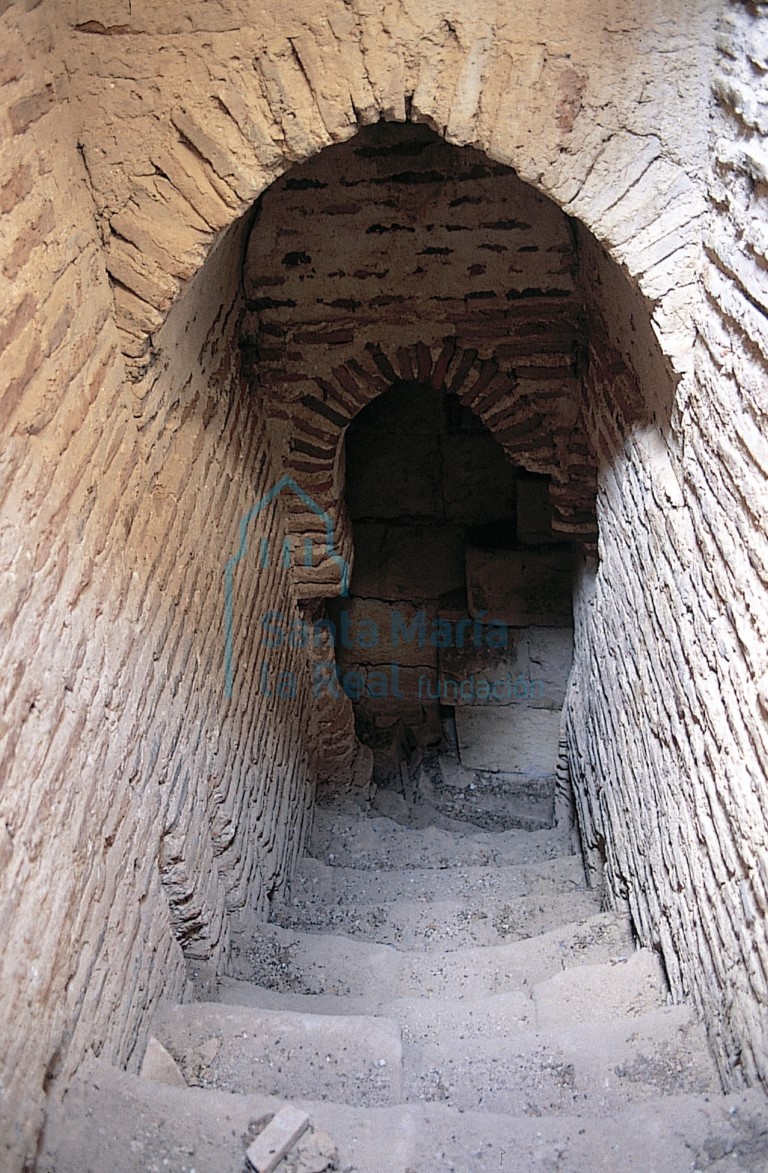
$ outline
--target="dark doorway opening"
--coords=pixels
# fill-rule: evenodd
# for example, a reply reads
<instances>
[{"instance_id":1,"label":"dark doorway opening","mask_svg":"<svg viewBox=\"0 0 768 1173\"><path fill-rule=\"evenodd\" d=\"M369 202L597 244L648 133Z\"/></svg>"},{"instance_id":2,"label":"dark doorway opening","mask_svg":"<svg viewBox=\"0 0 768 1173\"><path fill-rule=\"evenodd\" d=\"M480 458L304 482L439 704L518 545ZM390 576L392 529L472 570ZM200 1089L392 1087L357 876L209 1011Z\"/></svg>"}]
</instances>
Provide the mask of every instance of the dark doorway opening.
<instances>
[{"instance_id":1,"label":"dark doorway opening","mask_svg":"<svg viewBox=\"0 0 768 1173\"><path fill-rule=\"evenodd\" d=\"M560 716L572 657L572 545L551 529L550 478L514 467L488 429L456 396L412 382L401 382L370 404L352 422L346 436L346 500L353 527L355 558L349 598L330 604L337 631L337 662L342 685L353 702L358 737L374 750L376 784L408 791L417 768L425 765L432 781L442 782L455 762L460 789L497 784L526 786L546 778L549 792L553 789L558 749Z\"/></svg>"}]
</instances>

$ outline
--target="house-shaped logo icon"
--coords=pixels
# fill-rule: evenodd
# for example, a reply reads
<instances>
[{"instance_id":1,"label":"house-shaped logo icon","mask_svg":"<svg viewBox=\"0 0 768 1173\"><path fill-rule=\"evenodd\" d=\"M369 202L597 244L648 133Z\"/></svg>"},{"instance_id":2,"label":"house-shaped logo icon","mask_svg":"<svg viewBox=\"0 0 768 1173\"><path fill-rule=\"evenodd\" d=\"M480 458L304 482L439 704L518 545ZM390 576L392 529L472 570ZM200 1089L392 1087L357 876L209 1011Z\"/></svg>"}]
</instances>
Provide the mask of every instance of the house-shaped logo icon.
<instances>
[{"instance_id":1,"label":"house-shaped logo icon","mask_svg":"<svg viewBox=\"0 0 768 1173\"><path fill-rule=\"evenodd\" d=\"M284 475L254 505L241 519L239 525L239 544L237 552L226 562L224 575L225 583L225 692L228 699L233 695L234 675L234 575L237 567L249 552L249 528L258 515L272 504L285 489L293 492L303 505L321 519L325 533L325 556L340 567L340 595L345 598L349 592L349 567L347 561L336 551L334 523L328 513L289 475ZM269 565L270 553L266 539L260 539L258 562L262 569ZM283 567L287 570L291 567L291 551L290 540L286 538L283 543L280 555ZM311 538L303 542L304 567L313 566L313 551Z\"/></svg>"}]
</instances>

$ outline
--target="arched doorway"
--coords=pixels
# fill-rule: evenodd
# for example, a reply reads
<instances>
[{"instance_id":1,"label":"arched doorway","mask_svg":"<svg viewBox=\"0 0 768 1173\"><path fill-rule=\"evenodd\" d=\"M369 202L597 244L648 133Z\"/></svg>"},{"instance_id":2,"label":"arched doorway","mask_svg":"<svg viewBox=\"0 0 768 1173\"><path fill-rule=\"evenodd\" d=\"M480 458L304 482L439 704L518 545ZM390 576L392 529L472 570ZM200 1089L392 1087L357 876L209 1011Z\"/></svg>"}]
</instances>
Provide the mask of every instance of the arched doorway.
<instances>
[{"instance_id":1,"label":"arched doorway","mask_svg":"<svg viewBox=\"0 0 768 1173\"><path fill-rule=\"evenodd\" d=\"M495 821L499 825L529 825L536 820L535 798L539 800L541 821L551 820L562 708L572 660L572 542L553 531L549 478L514 467L488 429L455 395L414 383L399 383L363 409L346 431L346 502L353 529L354 563L349 596L329 608L336 624L336 654L341 684L353 703L358 737L374 751L374 778L379 786L411 797L418 769L423 761L445 811L468 805L479 783L496 790L500 799ZM524 793L529 801L526 815L514 803ZM385 807L390 800L383 794L376 800Z\"/></svg>"}]
</instances>

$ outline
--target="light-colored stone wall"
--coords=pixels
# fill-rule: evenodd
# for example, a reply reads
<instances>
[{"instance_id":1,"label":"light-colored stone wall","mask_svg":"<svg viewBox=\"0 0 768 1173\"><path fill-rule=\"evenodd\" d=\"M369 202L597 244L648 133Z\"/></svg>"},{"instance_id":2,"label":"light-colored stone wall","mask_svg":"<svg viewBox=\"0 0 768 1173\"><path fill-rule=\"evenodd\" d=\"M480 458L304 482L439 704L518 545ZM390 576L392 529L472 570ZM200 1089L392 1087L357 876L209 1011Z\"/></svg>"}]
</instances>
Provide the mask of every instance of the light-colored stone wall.
<instances>
[{"instance_id":1,"label":"light-colored stone wall","mask_svg":"<svg viewBox=\"0 0 768 1173\"><path fill-rule=\"evenodd\" d=\"M512 10L492 3L276 4L70 0L4 5L0 54L3 152L0 161L3 529L1 887L4 933L1 986L3 1139L11 1169L34 1144L43 1086L91 1047L119 1063L135 1059L154 1004L183 989L183 954L216 958L225 952L228 914L247 902L261 913L299 846L314 762L348 732L348 712L313 719L306 655L283 648L274 666L295 674L296 696L277 699L258 692L260 656L252 625L236 626L235 695L225 698L221 552L237 550L239 521L283 466L279 426L237 376L238 277L244 239L233 226L275 178L381 117L426 123L453 144L482 151L585 226L610 255L580 237L582 277L603 284L591 302L583 409L599 471L600 569L586 567L578 610L569 751L585 836L612 899L628 898L644 941L660 944L676 992L691 990L710 1020L727 1082L766 1074L765 677L765 248L765 22L753 5L696 0L680 16L652 2L545 3ZM305 471L312 492L340 486L343 423L390 381L369 353L356 377L346 358L321 402L343 422L308 408L301 443L329 450ZM466 403L508 372L476 347L443 348L416 335L376 352L385 369L456 380ZM234 592L236 616L321 596L332 573L265 577L253 562ZM273 535L295 526L297 510L281 497L258 521Z\"/></svg>"},{"instance_id":2,"label":"light-colored stone wall","mask_svg":"<svg viewBox=\"0 0 768 1173\"><path fill-rule=\"evenodd\" d=\"M458 651L455 625L467 619L466 544L473 527L495 521L509 543L516 538L516 475L499 445L476 418L445 392L405 383L379 398L355 419L346 435L346 496L353 527L355 563L350 585L351 603L338 607L350 616L350 638L336 655L344 672L359 673L365 685L356 705L357 724L372 733L403 720L421 742L434 742L441 737L439 697L452 692L445 681L469 679L476 664L469 663L473 642L462 627ZM432 636L438 621L448 624L444 641ZM483 631L474 642L486 650ZM348 678L355 692L355 676Z\"/></svg>"},{"instance_id":3,"label":"light-colored stone wall","mask_svg":"<svg viewBox=\"0 0 768 1173\"><path fill-rule=\"evenodd\" d=\"M548 477L532 477L515 468L491 433L453 395L405 382L378 398L354 420L346 434L346 499L353 526L355 557L349 598L329 608L336 621L341 679L352 695L358 733L374 747L402 734L402 723L421 744L439 742L449 709L473 707L512 707L561 710L572 659L571 544L552 532ZM392 767L389 756L383 756L382 774Z\"/></svg>"},{"instance_id":4,"label":"light-colored stone wall","mask_svg":"<svg viewBox=\"0 0 768 1173\"><path fill-rule=\"evenodd\" d=\"M585 567L580 597L576 676L570 702L571 762L591 864L606 877L609 899L627 898L642 942L661 948L675 994L692 996L704 1011L725 1083L767 1078L768 1064L764 1027L768 964L765 864L768 748L765 715L768 538L764 425L766 373L765 172L761 172L768 63L765 24L748 5L727 5L718 31L719 67L713 86L717 101L707 193L710 205L698 282L691 301L698 331L690 367L677 387L665 372L640 306L619 295L609 262L594 249L586 249L584 280L597 294L591 325L587 401L606 400L612 409L593 419L590 430L601 464L598 512L601 533L599 569ZM637 374L629 380L606 363L605 337Z\"/></svg>"},{"instance_id":5,"label":"light-colored stone wall","mask_svg":"<svg viewBox=\"0 0 768 1173\"><path fill-rule=\"evenodd\" d=\"M4 1025L0 1081L0 1166L10 1168L33 1148L42 1116L42 1093L80 1043L78 1024L91 1017L91 1043L121 1055L127 1021L135 1029L140 1004L157 997L159 979L171 990L180 988L180 954L172 936L151 851L131 854L140 817L126 789L118 796L113 784L121 754L112 737L124 705L109 668L112 612L97 584L121 537L111 528L127 469L122 444L126 413L121 391L122 363L108 283L68 104L65 74L54 53L56 29L34 5L4 5L0 23L0 197L2 256L0 263L1 531L0 679L2 756L0 798L0 904L4 943L0 957L0 1016ZM137 938L147 943L144 957L132 947ZM105 1007L96 1022L94 1003ZM109 964L103 943L109 935Z\"/></svg>"},{"instance_id":6,"label":"light-colored stone wall","mask_svg":"<svg viewBox=\"0 0 768 1173\"><path fill-rule=\"evenodd\" d=\"M223 568L238 548L240 520L274 480L261 412L238 378L239 277L245 225L226 236L153 339L154 363L143 380L126 382L104 253L67 96L66 77L53 52L59 33L39 7L7 7L0 36L2 93L0 328L2 396L2 606L0 610L0 689L2 693L2 791L0 795L0 904L4 943L0 960L0 1167L15 1170L34 1149L46 1090L56 1076L66 1077L89 1048L117 1064L136 1064L158 999L183 996L186 957L225 961L231 915L251 908L263 916L269 894L281 885L299 849L311 796L307 653L284 651L279 668L296 671L296 698L258 698L253 618L260 606L295 608L290 577L245 558L235 579L235 678L232 700L225 696ZM254 522L252 540L265 533L282 540L280 502Z\"/></svg>"}]
</instances>

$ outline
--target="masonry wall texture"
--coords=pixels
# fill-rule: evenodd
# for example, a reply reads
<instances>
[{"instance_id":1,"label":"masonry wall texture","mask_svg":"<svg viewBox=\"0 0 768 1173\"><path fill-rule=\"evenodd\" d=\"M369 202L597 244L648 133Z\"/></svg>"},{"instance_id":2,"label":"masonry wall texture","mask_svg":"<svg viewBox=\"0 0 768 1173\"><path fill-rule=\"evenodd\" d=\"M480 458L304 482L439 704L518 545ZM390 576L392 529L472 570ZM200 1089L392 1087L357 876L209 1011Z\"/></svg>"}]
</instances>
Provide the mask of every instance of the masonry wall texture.
<instances>
[{"instance_id":1,"label":"masonry wall texture","mask_svg":"<svg viewBox=\"0 0 768 1173\"><path fill-rule=\"evenodd\" d=\"M723 14L718 33L717 111L708 193L712 209L704 235L703 300L696 300L695 376L673 395L663 378L643 370L643 354L633 364L646 391L645 410L664 423L660 434L644 427L626 442L626 409L617 404L614 430L594 421L594 442L605 470L599 497L600 531L613 539L601 542L600 569L584 578L581 646L592 650L580 663L570 703L571 768L588 783L578 789L587 839L604 846L609 891L627 897L643 939L661 947L674 990L694 997L705 1010L725 1080L766 1078L765 1011L768 956L763 929L766 901L765 569L766 565L765 419L765 241L758 140L761 101L765 101L766 40L764 24L751 7L738 5ZM599 333L592 328L589 385L615 399L618 381L600 356ZM616 348L625 354L638 315L622 324L616 315L611 327ZM606 264L593 256L591 282L607 278ZM630 593L618 598L613 583L631 583ZM611 652L620 647L623 664Z\"/></svg>"},{"instance_id":2,"label":"masonry wall texture","mask_svg":"<svg viewBox=\"0 0 768 1173\"><path fill-rule=\"evenodd\" d=\"M313 564L288 575L253 558L260 541L318 529L288 492L259 510L233 581L233 692L226 691L224 565L241 549L241 520L285 471L330 507L342 555L353 555L342 501L345 423L392 382L415 377L507 419L510 450L517 440L516 390L544 366L558 371L556 400L575 412L550 472L561 529L584 546L576 607L575 668L566 704L568 757L590 869L610 901L629 900L642 942L661 948L675 993L691 992L707 1019L726 1084L767 1077L766 680L766 233L766 22L762 5L704 0L661 9L654 2L527 5L335 2L145 4L144 0L25 0L0 11L2 498L0 905L2 911L0 1108L3 1161L14 1170L33 1154L46 1088L92 1049L119 1063L137 1063L153 1006L183 992L185 956L224 966L232 918L263 914L298 853L316 779L341 774L364 788L370 764L357 748L349 706L316 706L307 650L283 645L272 666L293 685L280 697L263 688L257 619L267 608L308 615L339 588L339 566L316 549ZM425 125L460 150L451 167L485 167L471 182L513 186L545 237L571 250L545 254L576 317L535 313L550 341L534 363L517 293L544 283L508 281L492 248L456 278L461 294L445 315L373 302L375 277L339 277L320 308L299 248L281 239L275 268L297 306L268 305L276 290L255 288L254 258L270 255L294 211L287 173L269 237L268 191L247 248L252 204L294 164L331 171L333 152L345 150L371 192L388 156L360 156L339 145L379 119ZM334 222L381 224L367 244L405 264L411 257L383 207L369 223L353 192L325 192L340 206ZM449 207L428 247L453 248L463 225L503 247L505 229L484 229L483 204ZM519 447L521 457L566 425L556 408ZM352 302L368 321L348 338ZM455 255L431 252L424 278ZM239 340L246 339L246 380L240 378ZM412 214L427 220L414 182Z\"/></svg>"},{"instance_id":3,"label":"masonry wall texture","mask_svg":"<svg viewBox=\"0 0 768 1173\"><path fill-rule=\"evenodd\" d=\"M577 368L582 300L577 288L578 255L571 223L553 204L475 150L456 152L426 127L384 123L364 130L350 142L326 151L273 184L260 201L246 253L243 285L248 308L243 335L245 366L253 392L264 404L275 449L293 476L307 486L334 522L336 543L352 563L352 532L346 506L343 432L348 421L379 394L402 380L424 384L426 394L450 394L458 412L470 412L499 444L499 455L531 473L548 476L554 534L593 542L596 471L581 424ZM323 755L323 778L340 778L356 744L351 706L333 703L325 690L317 700L335 735ZM340 590L338 567L329 559L298 573L303 596L327 598ZM421 726L417 664L408 666L412 726ZM298 545L307 529L307 511L297 501L291 525ZM355 545L365 562L366 533L358 528ZM432 532L430 563L435 571L439 534ZM381 553L384 563L394 555L395 534ZM359 573L352 571L352 594L359 593ZM455 529L453 546L463 548L464 538ZM439 728L433 705L430 729Z\"/></svg>"},{"instance_id":4,"label":"masonry wall texture","mask_svg":"<svg viewBox=\"0 0 768 1173\"><path fill-rule=\"evenodd\" d=\"M3 603L2 976L2 1021L7 1024L2 1063L0 1166L11 1169L33 1150L46 1088L56 1074L65 1077L88 1048L120 1064L140 1061L148 1018L160 997L182 996L185 980L184 957L218 960L226 954L229 912L251 909L262 913L299 850L310 800L306 656L300 655L297 696L251 706L256 646L249 637L249 617L258 606L294 606L279 572L269 577L247 558L235 578L235 688L231 702L224 696L224 562L238 551L240 519L274 480L263 425L238 377L239 273L245 224L224 239L155 337L155 361L145 380L126 382L104 259L62 77L39 16L12 8L4 17L2 69L8 100L3 123ZM279 503L256 519L254 537L280 534Z\"/></svg>"},{"instance_id":5,"label":"masonry wall texture","mask_svg":"<svg viewBox=\"0 0 768 1173\"><path fill-rule=\"evenodd\" d=\"M397 379L421 378L460 397L497 436L509 458L533 472L555 474L552 489L555 527L567 533L594 533L594 471L588 467L586 439L579 432L576 369L581 302L576 289L577 254L569 220L550 202L475 150L455 151L425 127L386 125L364 130L350 143L327 151L273 185L263 198L247 253L244 277L254 387L268 389L275 434L287 448L286 457L304 474L318 469L324 434L333 435L334 421L318 408L318 390L346 414ZM335 484L328 508L338 513L339 486ZM482 381L473 377L479 359Z\"/></svg>"}]
</instances>

